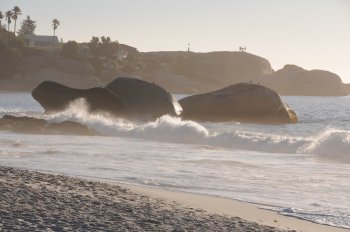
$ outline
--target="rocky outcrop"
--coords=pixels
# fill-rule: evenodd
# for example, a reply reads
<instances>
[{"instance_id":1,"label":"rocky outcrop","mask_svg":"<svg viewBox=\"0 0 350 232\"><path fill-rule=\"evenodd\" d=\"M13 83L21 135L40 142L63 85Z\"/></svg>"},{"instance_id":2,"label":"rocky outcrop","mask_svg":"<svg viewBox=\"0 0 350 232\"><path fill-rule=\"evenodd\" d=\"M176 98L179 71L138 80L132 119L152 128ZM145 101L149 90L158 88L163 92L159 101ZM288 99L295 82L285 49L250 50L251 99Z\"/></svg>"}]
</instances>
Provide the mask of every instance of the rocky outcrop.
<instances>
[{"instance_id":1,"label":"rocky outcrop","mask_svg":"<svg viewBox=\"0 0 350 232\"><path fill-rule=\"evenodd\" d=\"M80 89L76 89L65 86L55 82L49 81L44 81L32 91L32 95L34 99L38 101L43 108L44 108L46 113L56 112L64 110L69 104L75 100L80 98L84 99L87 104L90 111L93 112L99 111L106 112L110 113L114 115L123 116L124 107L117 95L103 88Z\"/></svg>"},{"instance_id":2,"label":"rocky outcrop","mask_svg":"<svg viewBox=\"0 0 350 232\"><path fill-rule=\"evenodd\" d=\"M0 120L0 130L6 130L16 132L36 134L59 134L82 135L94 135L98 134L91 129L78 123L70 121L66 121L58 123L49 123L45 120L32 117L17 117L10 115L4 115Z\"/></svg>"},{"instance_id":3,"label":"rocky outcrop","mask_svg":"<svg viewBox=\"0 0 350 232\"><path fill-rule=\"evenodd\" d=\"M309 71L295 65L287 65L282 69L277 71L271 75L262 78L261 82L265 85L271 88L277 92L282 95L291 95L314 96L340 96L345 95L341 78L337 75L333 73L327 71L319 70L313 70Z\"/></svg>"},{"instance_id":4,"label":"rocky outcrop","mask_svg":"<svg viewBox=\"0 0 350 232\"><path fill-rule=\"evenodd\" d=\"M178 115L181 108L178 103L173 97L170 92L161 87L156 84L133 78L123 77L119 77L107 85L105 88L110 91L117 95L125 107L125 111L129 118L135 119L146 120L151 120L159 117L166 114L174 116Z\"/></svg>"},{"instance_id":5,"label":"rocky outcrop","mask_svg":"<svg viewBox=\"0 0 350 232\"><path fill-rule=\"evenodd\" d=\"M109 83L105 88L77 89L68 87L52 81L44 81L32 91L33 98L38 101L45 110L46 113L56 112L65 110L70 103L77 99L84 99L88 106L89 111L94 112L107 112L116 116L125 117L129 119L152 120L166 114L174 116L180 114L181 108L179 104L168 91L157 85L133 78L120 77Z\"/></svg>"},{"instance_id":6,"label":"rocky outcrop","mask_svg":"<svg viewBox=\"0 0 350 232\"><path fill-rule=\"evenodd\" d=\"M280 97L277 93L270 89L260 85L244 83L240 83L212 92L187 97L179 101L183 109L182 116L185 119L201 121L235 121L261 123L292 123L297 122L297 115L283 103Z\"/></svg>"}]
</instances>

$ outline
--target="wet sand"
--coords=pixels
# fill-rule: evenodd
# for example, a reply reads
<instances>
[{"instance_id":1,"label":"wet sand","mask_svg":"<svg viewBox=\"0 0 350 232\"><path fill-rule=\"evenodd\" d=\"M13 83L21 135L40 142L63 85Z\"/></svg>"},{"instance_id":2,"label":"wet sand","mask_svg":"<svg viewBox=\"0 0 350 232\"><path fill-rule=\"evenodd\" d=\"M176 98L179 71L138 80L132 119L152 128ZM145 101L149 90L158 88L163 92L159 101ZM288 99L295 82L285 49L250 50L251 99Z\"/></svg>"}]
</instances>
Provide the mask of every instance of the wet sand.
<instances>
[{"instance_id":1,"label":"wet sand","mask_svg":"<svg viewBox=\"0 0 350 232\"><path fill-rule=\"evenodd\" d=\"M235 211L230 210L230 205L224 200L231 201L226 199L203 196L135 186L111 183L106 183L58 175L46 174L37 172L4 167L0 167L0 231L142 231L263 231L287 231L282 229L295 228L280 225L279 218L272 219L276 226L262 225L269 224L267 220L256 218L256 211L243 208L239 204ZM238 217L239 213L233 213L241 211L252 217L248 220ZM317 225L321 227L337 231L342 231L336 228ZM242 203L251 207L257 207ZM278 214L272 213L273 217Z\"/></svg>"}]
</instances>

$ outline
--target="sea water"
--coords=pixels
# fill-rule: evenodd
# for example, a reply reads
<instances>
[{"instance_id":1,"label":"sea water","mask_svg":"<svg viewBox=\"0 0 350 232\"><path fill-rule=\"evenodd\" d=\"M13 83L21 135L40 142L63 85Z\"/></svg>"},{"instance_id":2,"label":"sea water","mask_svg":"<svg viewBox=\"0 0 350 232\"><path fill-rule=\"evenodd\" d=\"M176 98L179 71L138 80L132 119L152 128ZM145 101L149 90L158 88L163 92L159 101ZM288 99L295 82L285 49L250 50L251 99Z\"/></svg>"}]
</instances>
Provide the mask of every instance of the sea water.
<instances>
[{"instance_id":1,"label":"sea water","mask_svg":"<svg viewBox=\"0 0 350 232\"><path fill-rule=\"evenodd\" d=\"M29 93L0 93L0 117L6 114L43 118L52 122L68 120L75 121L93 128L102 136L37 135L0 131L0 165L16 167L74 176L87 177L104 180L112 180L188 192L225 197L258 204L260 207L277 211L281 214L297 217L319 223L350 228L350 97L282 97L295 111L299 117L299 123L286 125L270 125L246 124L234 122L222 123L200 123L192 121L184 121L178 118L164 116L154 121L146 123L128 121L101 114L88 114L83 98L73 102L66 111L53 115L42 115L43 110Z\"/></svg>"}]
</instances>

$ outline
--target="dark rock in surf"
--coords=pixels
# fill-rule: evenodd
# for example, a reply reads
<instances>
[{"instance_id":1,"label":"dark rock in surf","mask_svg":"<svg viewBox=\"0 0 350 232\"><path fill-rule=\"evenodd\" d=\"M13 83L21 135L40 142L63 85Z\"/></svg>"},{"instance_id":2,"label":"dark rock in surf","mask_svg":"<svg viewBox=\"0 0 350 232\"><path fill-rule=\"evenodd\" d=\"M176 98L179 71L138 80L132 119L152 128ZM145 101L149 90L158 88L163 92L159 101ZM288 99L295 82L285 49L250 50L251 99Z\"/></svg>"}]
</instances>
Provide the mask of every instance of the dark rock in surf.
<instances>
[{"instance_id":1,"label":"dark rock in surf","mask_svg":"<svg viewBox=\"0 0 350 232\"><path fill-rule=\"evenodd\" d=\"M38 101L43 108L44 108L46 113L56 112L61 111L66 109L69 104L75 100L80 98L84 99L88 105L90 111L93 112L101 111L110 113L114 115L123 115L123 105L119 99L117 95L108 90L103 88L79 89L71 88L55 82L49 81L45 81L40 84L32 91L32 95L34 99Z\"/></svg>"},{"instance_id":2,"label":"dark rock in surf","mask_svg":"<svg viewBox=\"0 0 350 232\"><path fill-rule=\"evenodd\" d=\"M46 125L46 121L42 119L38 119L33 117L17 117L10 115L4 115L0 120L0 130L6 130L18 132L24 132L30 133L32 132L43 133L43 129L44 129Z\"/></svg>"},{"instance_id":3,"label":"dark rock in surf","mask_svg":"<svg viewBox=\"0 0 350 232\"><path fill-rule=\"evenodd\" d=\"M279 95L275 91L260 85L245 83L240 83L212 92L187 97L179 101L183 109L182 116L185 119L204 121L234 121L260 123L292 123L297 122L297 115L283 103Z\"/></svg>"},{"instance_id":4,"label":"dark rock in surf","mask_svg":"<svg viewBox=\"0 0 350 232\"><path fill-rule=\"evenodd\" d=\"M0 130L6 130L15 132L37 134L58 134L81 135L94 135L98 134L91 129L85 126L75 122L70 121L66 121L57 123L50 123L45 120L32 117L18 117L10 115L4 115L0 120Z\"/></svg>"},{"instance_id":5,"label":"dark rock in surf","mask_svg":"<svg viewBox=\"0 0 350 232\"><path fill-rule=\"evenodd\" d=\"M107 85L105 88L117 95L125 107L126 112L129 117L143 120L151 120L167 114L173 116L177 116L181 108L177 101L173 97L170 92L159 86L148 82L133 78L123 77L119 77Z\"/></svg>"}]
</instances>

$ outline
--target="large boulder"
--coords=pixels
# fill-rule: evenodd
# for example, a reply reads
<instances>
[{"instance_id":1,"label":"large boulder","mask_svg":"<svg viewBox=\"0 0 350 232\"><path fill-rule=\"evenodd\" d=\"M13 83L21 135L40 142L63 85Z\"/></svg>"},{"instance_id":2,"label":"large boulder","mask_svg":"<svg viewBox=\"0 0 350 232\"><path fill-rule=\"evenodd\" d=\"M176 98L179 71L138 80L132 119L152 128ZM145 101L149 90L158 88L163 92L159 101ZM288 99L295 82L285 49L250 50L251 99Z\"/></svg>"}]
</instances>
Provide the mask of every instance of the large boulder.
<instances>
[{"instance_id":1,"label":"large boulder","mask_svg":"<svg viewBox=\"0 0 350 232\"><path fill-rule=\"evenodd\" d=\"M295 65L285 65L284 68L277 71L271 75L263 77L261 82L265 85L271 88L277 92L282 95L322 96L341 96L346 94L344 90L343 85L341 78L337 75L333 73L327 71L319 70L311 70L309 71Z\"/></svg>"},{"instance_id":2,"label":"large boulder","mask_svg":"<svg viewBox=\"0 0 350 232\"><path fill-rule=\"evenodd\" d=\"M68 87L58 83L50 81L45 81L40 84L32 91L32 95L34 99L38 101L43 108L44 108L46 113L56 112L60 111L65 110L70 103L77 99L81 98L85 100L91 112L101 111L110 113L114 115L123 115L123 111L124 107L117 95L103 88L80 89L76 89Z\"/></svg>"},{"instance_id":3,"label":"large boulder","mask_svg":"<svg viewBox=\"0 0 350 232\"><path fill-rule=\"evenodd\" d=\"M283 103L279 95L272 90L263 86L249 83L240 83L216 91L187 97L179 101L183 109L182 116L185 119L204 121L235 121L261 123L292 123L297 122L296 114Z\"/></svg>"},{"instance_id":4,"label":"large boulder","mask_svg":"<svg viewBox=\"0 0 350 232\"><path fill-rule=\"evenodd\" d=\"M128 116L133 119L147 120L151 120L162 116L167 114L169 115L176 116L181 112L181 108L177 101L173 97L170 92L161 87L156 84L133 78L123 77L119 77L107 85L105 88L110 91L117 95L125 107L126 112Z\"/></svg>"},{"instance_id":5,"label":"large boulder","mask_svg":"<svg viewBox=\"0 0 350 232\"><path fill-rule=\"evenodd\" d=\"M69 121L60 122L56 123L50 123L45 120L32 117L28 117L24 116L22 117L18 117L10 115L4 115L0 120L0 130L5 130L23 133L40 134L59 134L82 135L94 135L98 134L91 129L85 126L75 122Z\"/></svg>"}]
</instances>

